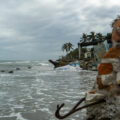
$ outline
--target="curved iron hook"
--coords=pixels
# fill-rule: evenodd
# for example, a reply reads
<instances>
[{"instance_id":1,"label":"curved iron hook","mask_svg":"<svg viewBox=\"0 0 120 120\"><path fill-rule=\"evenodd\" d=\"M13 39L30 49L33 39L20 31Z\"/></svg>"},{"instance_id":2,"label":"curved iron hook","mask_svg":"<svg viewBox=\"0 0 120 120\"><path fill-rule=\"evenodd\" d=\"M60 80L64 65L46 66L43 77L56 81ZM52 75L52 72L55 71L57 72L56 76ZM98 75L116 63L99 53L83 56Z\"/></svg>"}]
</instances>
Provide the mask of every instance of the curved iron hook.
<instances>
[{"instance_id":1,"label":"curved iron hook","mask_svg":"<svg viewBox=\"0 0 120 120\"><path fill-rule=\"evenodd\" d=\"M102 99L93 103L87 104L82 106L78 108L77 108L79 105L80 104L84 101L85 101L85 97L81 99L77 102L77 103L69 112L64 115L60 115L60 113L61 107L62 109L65 104L64 103L60 105L57 105L57 109L55 113L56 118L61 119L63 119L78 111L84 108L90 107L90 106L98 104L105 102L105 99Z\"/></svg>"},{"instance_id":2,"label":"curved iron hook","mask_svg":"<svg viewBox=\"0 0 120 120\"><path fill-rule=\"evenodd\" d=\"M80 99L74 107L66 114L62 116L61 114L60 116L60 113L61 107L62 109L65 104L64 103L60 105L57 105L57 109L55 113L55 116L60 119L63 119L74 113L74 111L79 105L80 104L84 101L85 101L85 96L84 98Z\"/></svg>"}]
</instances>

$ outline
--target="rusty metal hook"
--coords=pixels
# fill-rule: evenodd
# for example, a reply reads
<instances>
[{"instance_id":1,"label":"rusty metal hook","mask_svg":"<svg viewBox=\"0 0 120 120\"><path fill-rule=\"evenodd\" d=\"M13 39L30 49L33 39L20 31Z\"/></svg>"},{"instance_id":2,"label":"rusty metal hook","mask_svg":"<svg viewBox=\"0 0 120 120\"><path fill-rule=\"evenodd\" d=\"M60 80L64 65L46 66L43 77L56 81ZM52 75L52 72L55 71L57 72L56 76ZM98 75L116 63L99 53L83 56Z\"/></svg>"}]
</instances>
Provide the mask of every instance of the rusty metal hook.
<instances>
[{"instance_id":1,"label":"rusty metal hook","mask_svg":"<svg viewBox=\"0 0 120 120\"><path fill-rule=\"evenodd\" d=\"M87 104L80 107L79 107L78 106L84 101L85 101L85 97L81 99L77 102L77 104L67 113L65 115L60 115L60 110L61 110L61 108L63 108L63 107L65 104L64 103L60 105L57 105L57 109L55 113L56 118L58 118L58 119L63 119L69 116L72 114L84 108L86 108L91 106L94 105L105 102L105 99L102 99L95 102L94 103ZM77 107L78 107L78 108Z\"/></svg>"}]
</instances>

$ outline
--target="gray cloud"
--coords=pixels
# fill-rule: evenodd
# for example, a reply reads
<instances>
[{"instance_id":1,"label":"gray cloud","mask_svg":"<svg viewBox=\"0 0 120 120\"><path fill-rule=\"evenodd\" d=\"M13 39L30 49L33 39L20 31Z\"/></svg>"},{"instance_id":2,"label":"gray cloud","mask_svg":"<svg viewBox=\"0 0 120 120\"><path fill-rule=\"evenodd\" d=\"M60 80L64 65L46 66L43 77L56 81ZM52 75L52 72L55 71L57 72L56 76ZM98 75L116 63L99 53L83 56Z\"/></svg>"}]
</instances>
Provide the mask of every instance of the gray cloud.
<instances>
[{"instance_id":1,"label":"gray cloud","mask_svg":"<svg viewBox=\"0 0 120 120\"><path fill-rule=\"evenodd\" d=\"M119 1L117 0L113 2L112 0L85 0L87 1L79 0L75 0L77 1L71 0L19 0L21 1L13 0L3 0L5 1L0 0L0 37L0 55L1 55L0 59L24 59L22 60L29 59L33 60L35 59L40 60L52 58L53 59L57 58L63 54L61 50L61 46L66 42L72 42L76 47L78 41L79 43L80 36L83 32L88 33L92 31L100 32L104 34L111 31L110 24L115 17L119 14Z\"/></svg>"}]
</instances>

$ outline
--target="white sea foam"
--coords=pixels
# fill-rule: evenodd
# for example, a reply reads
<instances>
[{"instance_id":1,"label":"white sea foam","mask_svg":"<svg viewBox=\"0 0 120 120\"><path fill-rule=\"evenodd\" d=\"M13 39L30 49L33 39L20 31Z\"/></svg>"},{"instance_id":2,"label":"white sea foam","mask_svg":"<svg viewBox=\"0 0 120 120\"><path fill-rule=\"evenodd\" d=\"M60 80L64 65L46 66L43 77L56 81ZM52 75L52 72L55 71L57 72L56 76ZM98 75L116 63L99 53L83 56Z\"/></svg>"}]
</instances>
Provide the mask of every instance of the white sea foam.
<instances>
[{"instance_id":1,"label":"white sea foam","mask_svg":"<svg viewBox=\"0 0 120 120\"><path fill-rule=\"evenodd\" d=\"M10 102L12 102L16 99L14 98L9 98L8 101Z\"/></svg>"},{"instance_id":2,"label":"white sea foam","mask_svg":"<svg viewBox=\"0 0 120 120\"><path fill-rule=\"evenodd\" d=\"M21 64L30 63L32 61L17 61L14 63Z\"/></svg>"},{"instance_id":3,"label":"white sea foam","mask_svg":"<svg viewBox=\"0 0 120 120\"><path fill-rule=\"evenodd\" d=\"M24 105L14 105L13 109L14 108L16 108L23 109L24 107Z\"/></svg>"},{"instance_id":4,"label":"white sea foam","mask_svg":"<svg viewBox=\"0 0 120 120\"><path fill-rule=\"evenodd\" d=\"M2 97L6 95L7 94L6 90L5 92L0 92L0 98L2 95Z\"/></svg>"},{"instance_id":5,"label":"white sea foam","mask_svg":"<svg viewBox=\"0 0 120 120\"><path fill-rule=\"evenodd\" d=\"M50 64L44 63L39 63L39 65L44 66L48 66Z\"/></svg>"},{"instance_id":6,"label":"white sea foam","mask_svg":"<svg viewBox=\"0 0 120 120\"><path fill-rule=\"evenodd\" d=\"M78 66L73 66L67 65L62 67L56 68L56 70L67 71L81 71L81 68Z\"/></svg>"},{"instance_id":7,"label":"white sea foam","mask_svg":"<svg viewBox=\"0 0 120 120\"><path fill-rule=\"evenodd\" d=\"M10 64L14 62L12 62L0 62L0 64Z\"/></svg>"},{"instance_id":8,"label":"white sea foam","mask_svg":"<svg viewBox=\"0 0 120 120\"><path fill-rule=\"evenodd\" d=\"M16 117L17 119L15 120L29 120L24 118L23 118L21 114L22 113L12 113L9 115L0 116L1 119L4 118Z\"/></svg>"},{"instance_id":9,"label":"white sea foam","mask_svg":"<svg viewBox=\"0 0 120 120\"><path fill-rule=\"evenodd\" d=\"M56 75L56 71L47 71L45 72L41 72L37 75L39 76L43 76L47 75L54 76Z\"/></svg>"},{"instance_id":10,"label":"white sea foam","mask_svg":"<svg viewBox=\"0 0 120 120\"><path fill-rule=\"evenodd\" d=\"M46 112L50 114L51 114L51 111L47 108L41 108L40 110L44 112Z\"/></svg>"},{"instance_id":11,"label":"white sea foam","mask_svg":"<svg viewBox=\"0 0 120 120\"><path fill-rule=\"evenodd\" d=\"M29 120L24 118L23 118L21 114L22 113L11 113L10 117L12 117L16 116L17 118L17 120Z\"/></svg>"},{"instance_id":12,"label":"white sea foam","mask_svg":"<svg viewBox=\"0 0 120 120\"><path fill-rule=\"evenodd\" d=\"M37 61L33 62L27 61L20 61L24 63L19 63L19 61L15 63L14 62L12 62L7 65L11 67L11 66L16 64L19 65L19 64L23 66L27 64L26 62L31 62L28 64L32 65L32 69L26 69L26 67L22 67L22 69L18 71L16 71L12 74L0 73L0 95L2 106L1 104L0 113L0 119L10 117L16 117L17 120L27 120L27 117L26 119L22 116L23 114L29 118L30 119L31 119L29 115L28 117L26 112L34 114L35 110L39 110L42 112L40 113L45 113L45 116L44 114L42 115L45 120L50 116L49 120L56 120L56 118L52 116L54 114L57 102L60 103L65 102L66 106L63 111L67 112L71 107L70 105L72 105L78 101L80 97L84 96L83 87L88 88L88 79L91 82L94 77L94 73L88 71L81 71L80 67L68 66L63 67L53 70L52 66L51 66L46 62L41 62ZM73 117L68 119L70 120L74 120L79 119L79 117L73 115ZM15 69L18 66L14 66ZM92 73L93 77L90 77ZM81 90L80 89L81 86L83 86ZM82 72L85 74L83 76ZM85 112L81 113L84 114ZM42 64L41 66L39 65Z\"/></svg>"},{"instance_id":13,"label":"white sea foam","mask_svg":"<svg viewBox=\"0 0 120 120\"><path fill-rule=\"evenodd\" d=\"M0 77L10 77L12 75L10 74L2 73L1 72Z\"/></svg>"}]
</instances>

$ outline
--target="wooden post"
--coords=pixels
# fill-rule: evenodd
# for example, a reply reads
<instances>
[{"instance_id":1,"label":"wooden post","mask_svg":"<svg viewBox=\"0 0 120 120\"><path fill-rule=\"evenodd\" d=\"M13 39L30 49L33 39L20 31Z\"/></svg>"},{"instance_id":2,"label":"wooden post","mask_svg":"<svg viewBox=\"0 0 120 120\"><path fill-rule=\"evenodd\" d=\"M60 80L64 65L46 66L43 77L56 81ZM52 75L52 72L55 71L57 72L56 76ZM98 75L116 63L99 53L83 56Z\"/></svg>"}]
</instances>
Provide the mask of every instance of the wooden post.
<instances>
[{"instance_id":1,"label":"wooden post","mask_svg":"<svg viewBox=\"0 0 120 120\"><path fill-rule=\"evenodd\" d=\"M78 43L78 47L79 59L81 59L81 45L82 44Z\"/></svg>"}]
</instances>

